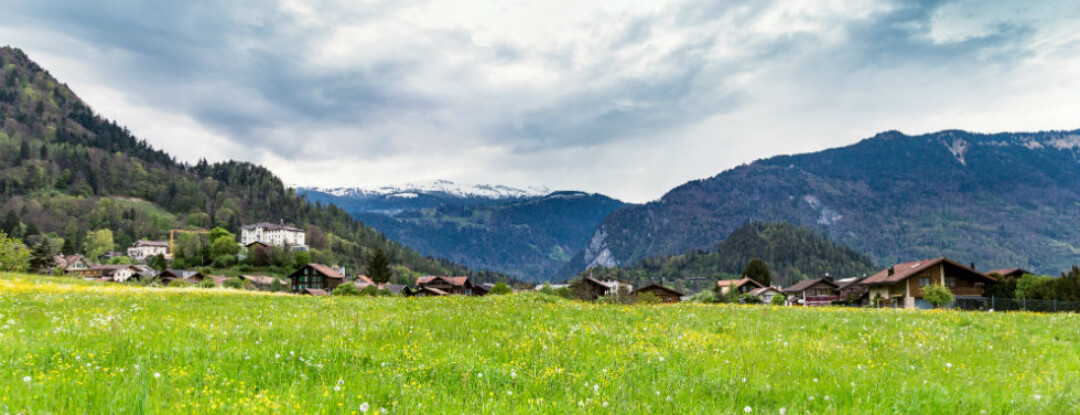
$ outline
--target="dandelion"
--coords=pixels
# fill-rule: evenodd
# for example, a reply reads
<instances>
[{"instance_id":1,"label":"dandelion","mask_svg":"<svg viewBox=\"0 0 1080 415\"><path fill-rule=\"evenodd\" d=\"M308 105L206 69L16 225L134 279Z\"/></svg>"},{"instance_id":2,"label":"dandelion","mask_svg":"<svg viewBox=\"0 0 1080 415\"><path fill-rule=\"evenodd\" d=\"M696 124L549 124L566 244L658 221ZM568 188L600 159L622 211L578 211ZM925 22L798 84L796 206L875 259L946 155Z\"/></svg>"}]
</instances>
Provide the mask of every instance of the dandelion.
<instances>
[{"instance_id":1,"label":"dandelion","mask_svg":"<svg viewBox=\"0 0 1080 415\"><path fill-rule=\"evenodd\" d=\"M159 379L161 378L161 374L157 372L155 372L153 376L154 376L155 379Z\"/></svg>"},{"instance_id":2,"label":"dandelion","mask_svg":"<svg viewBox=\"0 0 1080 415\"><path fill-rule=\"evenodd\" d=\"M341 390L341 386L334 386L334 388L333 388L335 392L337 392Z\"/></svg>"},{"instance_id":3,"label":"dandelion","mask_svg":"<svg viewBox=\"0 0 1080 415\"><path fill-rule=\"evenodd\" d=\"M752 411L752 407L750 406L745 406L743 410L746 413L751 413Z\"/></svg>"},{"instance_id":4,"label":"dandelion","mask_svg":"<svg viewBox=\"0 0 1080 415\"><path fill-rule=\"evenodd\" d=\"M513 394L513 392L508 390L507 393L508 396L512 396Z\"/></svg>"},{"instance_id":5,"label":"dandelion","mask_svg":"<svg viewBox=\"0 0 1080 415\"><path fill-rule=\"evenodd\" d=\"M1037 394L1035 394L1034 397L1035 400L1038 401L1042 399L1041 395Z\"/></svg>"},{"instance_id":6,"label":"dandelion","mask_svg":"<svg viewBox=\"0 0 1080 415\"><path fill-rule=\"evenodd\" d=\"M31 382L32 378L29 376L25 376L23 379L24 382L27 383Z\"/></svg>"},{"instance_id":7,"label":"dandelion","mask_svg":"<svg viewBox=\"0 0 1080 415\"><path fill-rule=\"evenodd\" d=\"M339 386L344 384L344 381L341 379L340 378L337 382L337 383Z\"/></svg>"},{"instance_id":8,"label":"dandelion","mask_svg":"<svg viewBox=\"0 0 1080 415\"><path fill-rule=\"evenodd\" d=\"M746 383L747 381L748 380L744 377L742 378L741 379L742 383Z\"/></svg>"},{"instance_id":9,"label":"dandelion","mask_svg":"<svg viewBox=\"0 0 1080 415\"><path fill-rule=\"evenodd\" d=\"M813 381L814 383L818 383L819 381L819 379L818 378L814 378Z\"/></svg>"},{"instance_id":10,"label":"dandelion","mask_svg":"<svg viewBox=\"0 0 1080 415\"><path fill-rule=\"evenodd\" d=\"M517 377L517 375L515 371L513 369L510 374L511 378L513 379Z\"/></svg>"},{"instance_id":11,"label":"dandelion","mask_svg":"<svg viewBox=\"0 0 1080 415\"><path fill-rule=\"evenodd\" d=\"M779 410L779 414L781 415L785 415L786 413L786 408L782 407Z\"/></svg>"},{"instance_id":12,"label":"dandelion","mask_svg":"<svg viewBox=\"0 0 1080 415\"><path fill-rule=\"evenodd\" d=\"M603 407L608 407L609 405L610 404L606 401L605 400L602 404Z\"/></svg>"},{"instance_id":13,"label":"dandelion","mask_svg":"<svg viewBox=\"0 0 1080 415\"><path fill-rule=\"evenodd\" d=\"M479 373L478 374L478 378L483 378L483 373L481 372Z\"/></svg>"},{"instance_id":14,"label":"dandelion","mask_svg":"<svg viewBox=\"0 0 1080 415\"><path fill-rule=\"evenodd\" d=\"M946 364L946 368L951 368L953 365L952 364L947 362Z\"/></svg>"},{"instance_id":15,"label":"dandelion","mask_svg":"<svg viewBox=\"0 0 1080 415\"><path fill-rule=\"evenodd\" d=\"M359 410L364 413L365 413L369 410L370 406L369 406L368 402L364 402L359 406Z\"/></svg>"}]
</instances>

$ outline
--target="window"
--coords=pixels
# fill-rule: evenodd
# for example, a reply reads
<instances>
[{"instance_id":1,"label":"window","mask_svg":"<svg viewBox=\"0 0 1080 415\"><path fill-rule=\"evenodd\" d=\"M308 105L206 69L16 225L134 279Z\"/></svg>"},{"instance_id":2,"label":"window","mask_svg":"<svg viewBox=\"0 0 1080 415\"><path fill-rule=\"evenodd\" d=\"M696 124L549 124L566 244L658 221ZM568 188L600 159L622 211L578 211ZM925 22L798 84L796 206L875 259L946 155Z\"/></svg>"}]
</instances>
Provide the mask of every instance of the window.
<instances>
[{"instance_id":1,"label":"window","mask_svg":"<svg viewBox=\"0 0 1080 415\"><path fill-rule=\"evenodd\" d=\"M921 277L919 280L919 287L925 287L929 285L930 285L930 278L928 277Z\"/></svg>"},{"instance_id":2,"label":"window","mask_svg":"<svg viewBox=\"0 0 1080 415\"><path fill-rule=\"evenodd\" d=\"M946 277L945 279L945 283L946 287L955 287L956 285L956 278L954 277Z\"/></svg>"}]
</instances>

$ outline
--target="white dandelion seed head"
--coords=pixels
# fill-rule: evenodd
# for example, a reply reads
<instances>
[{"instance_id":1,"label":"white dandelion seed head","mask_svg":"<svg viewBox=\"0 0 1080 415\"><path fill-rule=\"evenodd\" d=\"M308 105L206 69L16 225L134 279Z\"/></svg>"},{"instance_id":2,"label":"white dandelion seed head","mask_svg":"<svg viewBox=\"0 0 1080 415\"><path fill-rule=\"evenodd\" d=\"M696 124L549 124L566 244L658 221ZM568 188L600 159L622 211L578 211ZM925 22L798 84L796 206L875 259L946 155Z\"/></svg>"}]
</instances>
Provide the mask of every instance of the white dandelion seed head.
<instances>
[{"instance_id":1,"label":"white dandelion seed head","mask_svg":"<svg viewBox=\"0 0 1080 415\"><path fill-rule=\"evenodd\" d=\"M341 389L341 387L339 386L334 386L334 391L340 391Z\"/></svg>"},{"instance_id":2,"label":"white dandelion seed head","mask_svg":"<svg viewBox=\"0 0 1080 415\"><path fill-rule=\"evenodd\" d=\"M478 373L478 377L481 378L483 377L483 373L481 372L482 373Z\"/></svg>"},{"instance_id":3,"label":"white dandelion seed head","mask_svg":"<svg viewBox=\"0 0 1080 415\"><path fill-rule=\"evenodd\" d=\"M157 372L155 372L153 376L157 379L161 378L161 374Z\"/></svg>"},{"instance_id":4,"label":"white dandelion seed head","mask_svg":"<svg viewBox=\"0 0 1080 415\"><path fill-rule=\"evenodd\" d=\"M1036 401L1041 400L1041 395L1037 394L1036 395L1035 393L1034 398Z\"/></svg>"},{"instance_id":5,"label":"white dandelion seed head","mask_svg":"<svg viewBox=\"0 0 1080 415\"><path fill-rule=\"evenodd\" d=\"M513 395L513 392L508 390L507 393L508 397L509 396Z\"/></svg>"},{"instance_id":6,"label":"white dandelion seed head","mask_svg":"<svg viewBox=\"0 0 1080 415\"><path fill-rule=\"evenodd\" d=\"M779 414L781 415L785 415L786 413L786 408L783 407L779 409Z\"/></svg>"},{"instance_id":7,"label":"white dandelion seed head","mask_svg":"<svg viewBox=\"0 0 1080 415\"><path fill-rule=\"evenodd\" d=\"M947 368L951 368L953 365L951 363L947 362L946 365Z\"/></svg>"},{"instance_id":8,"label":"white dandelion seed head","mask_svg":"<svg viewBox=\"0 0 1080 415\"><path fill-rule=\"evenodd\" d=\"M751 406L745 406L743 410L746 413L751 413L753 411Z\"/></svg>"},{"instance_id":9,"label":"white dandelion seed head","mask_svg":"<svg viewBox=\"0 0 1080 415\"><path fill-rule=\"evenodd\" d=\"M32 379L31 376L25 376L23 379L24 382L27 383L31 382Z\"/></svg>"},{"instance_id":10,"label":"white dandelion seed head","mask_svg":"<svg viewBox=\"0 0 1080 415\"><path fill-rule=\"evenodd\" d=\"M368 402L363 402L359 407L359 409L360 411L365 413L369 410L370 406L369 406Z\"/></svg>"}]
</instances>

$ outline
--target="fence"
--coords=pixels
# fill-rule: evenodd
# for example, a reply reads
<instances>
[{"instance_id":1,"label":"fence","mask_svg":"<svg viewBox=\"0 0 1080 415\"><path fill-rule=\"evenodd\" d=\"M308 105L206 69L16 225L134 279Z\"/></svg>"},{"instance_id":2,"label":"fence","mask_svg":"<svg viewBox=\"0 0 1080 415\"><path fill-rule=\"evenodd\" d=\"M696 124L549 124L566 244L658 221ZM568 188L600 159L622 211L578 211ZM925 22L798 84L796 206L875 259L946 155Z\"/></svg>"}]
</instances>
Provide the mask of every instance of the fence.
<instances>
[{"instance_id":1,"label":"fence","mask_svg":"<svg viewBox=\"0 0 1080 415\"><path fill-rule=\"evenodd\" d=\"M1080 312L1080 302L1052 300L1022 299L994 297L965 297L954 300L953 308L965 310L1024 311L1049 312Z\"/></svg>"}]
</instances>

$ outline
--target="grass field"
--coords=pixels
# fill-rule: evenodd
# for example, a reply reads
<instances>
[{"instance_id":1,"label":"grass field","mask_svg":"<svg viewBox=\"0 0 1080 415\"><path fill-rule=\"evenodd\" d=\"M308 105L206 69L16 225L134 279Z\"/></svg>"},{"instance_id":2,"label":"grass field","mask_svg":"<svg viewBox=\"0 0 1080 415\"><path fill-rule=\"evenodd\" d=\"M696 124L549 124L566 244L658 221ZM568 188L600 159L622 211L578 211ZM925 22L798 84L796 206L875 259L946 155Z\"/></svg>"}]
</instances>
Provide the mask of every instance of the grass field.
<instances>
[{"instance_id":1,"label":"grass field","mask_svg":"<svg viewBox=\"0 0 1080 415\"><path fill-rule=\"evenodd\" d=\"M139 288L9 274L0 276L0 407L2 413L552 413L789 413L899 413L903 414L1004 413L1080 413L1080 318L1072 314L995 313L787 308L687 304L672 306L613 306L584 304L532 294L481 298L318 298L219 290Z\"/></svg>"}]
</instances>

